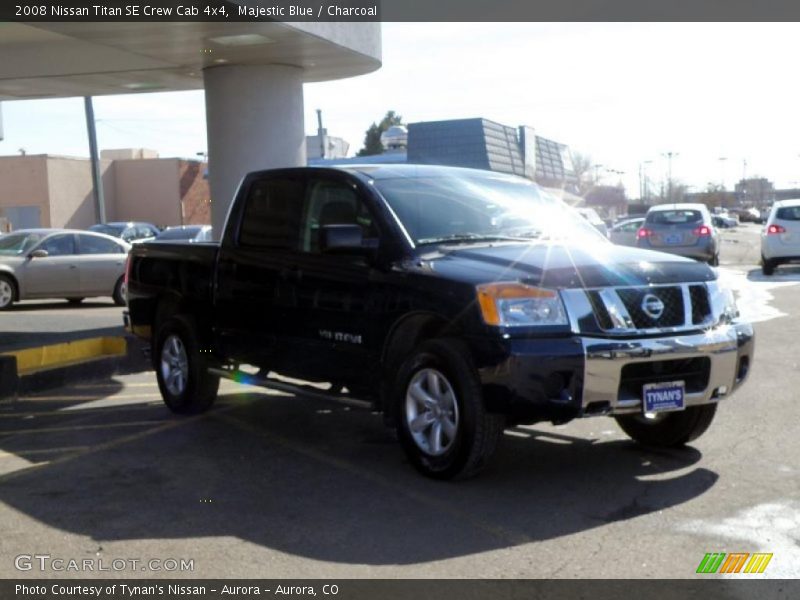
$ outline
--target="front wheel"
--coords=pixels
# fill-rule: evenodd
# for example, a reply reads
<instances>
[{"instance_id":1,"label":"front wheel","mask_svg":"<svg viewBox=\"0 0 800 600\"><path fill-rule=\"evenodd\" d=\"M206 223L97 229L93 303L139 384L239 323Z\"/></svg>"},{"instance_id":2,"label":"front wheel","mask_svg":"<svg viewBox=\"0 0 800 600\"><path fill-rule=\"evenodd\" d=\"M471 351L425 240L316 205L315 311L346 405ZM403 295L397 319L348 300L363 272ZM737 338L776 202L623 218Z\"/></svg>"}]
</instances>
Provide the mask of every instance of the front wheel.
<instances>
[{"instance_id":1,"label":"front wheel","mask_svg":"<svg viewBox=\"0 0 800 600\"><path fill-rule=\"evenodd\" d=\"M210 408L216 398L219 386L219 378L208 373L207 366L196 335L193 321L186 317L178 317L169 318L159 328L156 339L155 365L159 389L163 400L171 411L184 414L203 412Z\"/></svg>"},{"instance_id":2,"label":"front wheel","mask_svg":"<svg viewBox=\"0 0 800 600\"><path fill-rule=\"evenodd\" d=\"M495 450L505 424L505 416L489 413L484 405L480 383L476 372L470 361L467 349L459 341L442 339L425 342L418 347L399 369L395 387L398 406L398 436L411 463L424 475L437 479L467 478L476 474L487 465Z\"/></svg>"},{"instance_id":3,"label":"front wheel","mask_svg":"<svg viewBox=\"0 0 800 600\"><path fill-rule=\"evenodd\" d=\"M112 298L114 302L117 306L124 306L126 303L126 292L124 278L120 277L117 281L114 287L112 294Z\"/></svg>"},{"instance_id":4,"label":"front wheel","mask_svg":"<svg viewBox=\"0 0 800 600\"><path fill-rule=\"evenodd\" d=\"M716 413L717 404L707 404L687 408L683 411L660 413L651 416L639 415L623 415L615 417L616 421L626 434L641 445L656 447L680 447L700 437L709 427Z\"/></svg>"},{"instance_id":5,"label":"front wheel","mask_svg":"<svg viewBox=\"0 0 800 600\"><path fill-rule=\"evenodd\" d=\"M0 275L0 310L5 310L10 308L13 304L16 293L14 282L8 277L4 275Z\"/></svg>"}]
</instances>

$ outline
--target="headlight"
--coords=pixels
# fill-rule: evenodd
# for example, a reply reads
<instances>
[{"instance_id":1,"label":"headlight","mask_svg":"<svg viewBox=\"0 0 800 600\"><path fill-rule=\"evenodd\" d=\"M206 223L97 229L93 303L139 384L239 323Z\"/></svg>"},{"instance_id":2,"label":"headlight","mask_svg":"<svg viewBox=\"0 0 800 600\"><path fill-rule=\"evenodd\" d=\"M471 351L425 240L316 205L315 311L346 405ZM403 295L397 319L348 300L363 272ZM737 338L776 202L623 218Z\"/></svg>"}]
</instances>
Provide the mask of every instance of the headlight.
<instances>
[{"instance_id":1,"label":"headlight","mask_svg":"<svg viewBox=\"0 0 800 600\"><path fill-rule=\"evenodd\" d=\"M708 283L708 288L713 316L715 323L730 323L740 316L733 292L730 288L720 286L717 282Z\"/></svg>"},{"instance_id":2,"label":"headlight","mask_svg":"<svg viewBox=\"0 0 800 600\"><path fill-rule=\"evenodd\" d=\"M540 288L512 282L481 285L477 287L478 300L484 321L489 325L513 327L536 326L556 326L569 324L566 313L558 291Z\"/></svg>"}]
</instances>

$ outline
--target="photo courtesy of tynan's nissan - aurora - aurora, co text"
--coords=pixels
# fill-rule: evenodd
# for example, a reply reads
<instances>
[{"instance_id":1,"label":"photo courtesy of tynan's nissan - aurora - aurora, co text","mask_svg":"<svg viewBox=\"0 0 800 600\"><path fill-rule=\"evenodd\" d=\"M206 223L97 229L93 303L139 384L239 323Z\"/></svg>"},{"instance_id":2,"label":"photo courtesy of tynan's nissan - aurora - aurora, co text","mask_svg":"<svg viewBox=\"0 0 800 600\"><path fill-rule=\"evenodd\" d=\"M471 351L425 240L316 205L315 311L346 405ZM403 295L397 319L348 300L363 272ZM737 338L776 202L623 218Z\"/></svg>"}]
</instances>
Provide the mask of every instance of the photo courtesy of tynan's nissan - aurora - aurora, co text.
<instances>
[{"instance_id":1,"label":"photo courtesy of tynan's nissan - aurora - aurora, co text","mask_svg":"<svg viewBox=\"0 0 800 600\"><path fill-rule=\"evenodd\" d=\"M753 327L740 321L733 294L719 283L716 271L708 264L672 254L614 245L571 208L526 179L483 171L433 166L387 165L272 170L248 174L240 184L218 244L138 243L132 248L127 266L127 327L150 342L152 362L164 402L176 413L198 413L211 407L222 376L269 387L367 403L383 413L386 424L394 428L411 463L426 476L443 479L469 477L488 463L505 427L544 421L560 424L579 417L612 416L630 437L645 446L680 447L706 432L719 405L745 381L755 352ZM329 390L289 383L285 378L330 383Z\"/></svg>"}]
</instances>

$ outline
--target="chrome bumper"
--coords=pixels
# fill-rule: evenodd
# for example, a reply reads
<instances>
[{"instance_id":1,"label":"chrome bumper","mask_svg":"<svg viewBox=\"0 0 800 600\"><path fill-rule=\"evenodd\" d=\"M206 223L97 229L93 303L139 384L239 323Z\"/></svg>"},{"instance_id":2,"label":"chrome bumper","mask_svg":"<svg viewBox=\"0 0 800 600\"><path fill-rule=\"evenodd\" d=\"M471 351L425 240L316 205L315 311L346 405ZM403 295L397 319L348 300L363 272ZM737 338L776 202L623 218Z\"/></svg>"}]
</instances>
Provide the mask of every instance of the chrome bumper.
<instances>
[{"instance_id":1,"label":"chrome bumper","mask_svg":"<svg viewBox=\"0 0 800 600\"><path fill-rule=\"evenodd\" d=\"M754 346L754 335L752 326L748 324L733 324L721 326L703 333L637 340L615 340L581 337L585 359L581 413L586 416L602 414L622 414L640 412L642 408L642 399L619 398L623 367L629 364L665 360L675 360L705 357L710 358L710 369L707 386L701 392L685 393L685 405L690 406L712 403L728 395L744 381L751 363Z\"/></svg>"}]
</instances>

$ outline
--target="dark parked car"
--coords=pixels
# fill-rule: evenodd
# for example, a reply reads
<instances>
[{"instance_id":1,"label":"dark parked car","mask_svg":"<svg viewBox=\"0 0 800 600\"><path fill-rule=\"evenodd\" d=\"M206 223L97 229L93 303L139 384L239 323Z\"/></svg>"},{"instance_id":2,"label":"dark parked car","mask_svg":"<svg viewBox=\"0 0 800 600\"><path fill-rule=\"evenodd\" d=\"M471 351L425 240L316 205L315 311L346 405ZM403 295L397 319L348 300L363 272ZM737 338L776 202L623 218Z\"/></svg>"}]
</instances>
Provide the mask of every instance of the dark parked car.
<instances>
[{"instance_id":1,"label":"dark parked car","mask_svg":"<svg viewBox=\"0 0 800 600\"><path fill-rule=\"evenodd\" d=\"M212 229L210 225L186 225L180 226L167 227L163 230L155 237L155 241L174 241L203 242L207 242L212 240Z\"/></svg>"},{"instance_id":2,"label":"dark parked car","mask_svg":"<svg viewBox=\"0 0 800 600\"><path fill-rule=\"evenodd\" d=\"M149 341L159 389L168 408L181 414L208 410L216 397L220 376L297 393L360 401L380 412L397 433L413 466L435 478L469 477L488 463L505 427L541 421L564 423L577 417L612 416L630 437L649 446L677 447L696 439L710 426L718 404L745 381L753 355L753 328L739 321L733 297L707 265L673 255L613 245L577 213L527 180L484 171L427 166L398 165L287 169L252 173L243 180L218 244L142 243L133 247L128 264L128 329ZM331 383L327 390L287 383L286 378ZM259 375L248 375L237 366L250 364L258 368Z\"/></svg>"},{"instance_id":3,"label":"dark parked car","mask_svg":"<svg viewBox=\"0 0 800 600\"><path fill-rule=\"evenodd\" d=\"M110 222L93 225L88 230L119 238L129 243L140 242L140 241L154 239L160 231L158 227L150 223L142 222Z\"/></svg>"}]
</instances>

